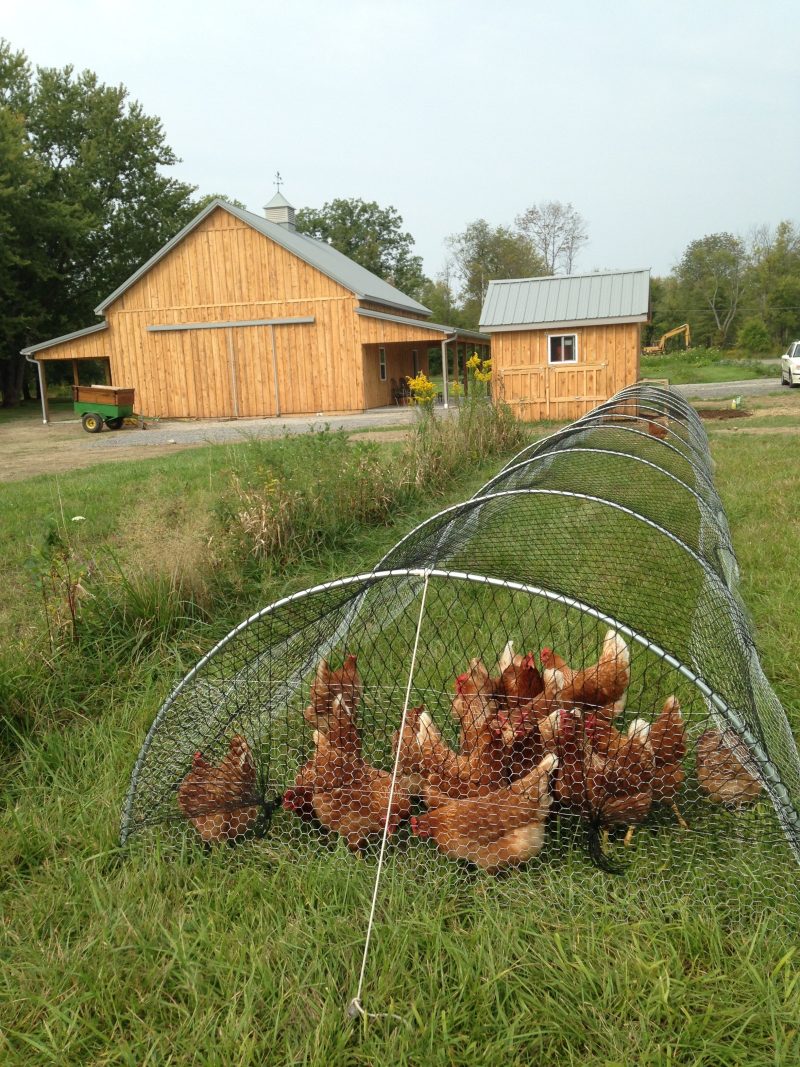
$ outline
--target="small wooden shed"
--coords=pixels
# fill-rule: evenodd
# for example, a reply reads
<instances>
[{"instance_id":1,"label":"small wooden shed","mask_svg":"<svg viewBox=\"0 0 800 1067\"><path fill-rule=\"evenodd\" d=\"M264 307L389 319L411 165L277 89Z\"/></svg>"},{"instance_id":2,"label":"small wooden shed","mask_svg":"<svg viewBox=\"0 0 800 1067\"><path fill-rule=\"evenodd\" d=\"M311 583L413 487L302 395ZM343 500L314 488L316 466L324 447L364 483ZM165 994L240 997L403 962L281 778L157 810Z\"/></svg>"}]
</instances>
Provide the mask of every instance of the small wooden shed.
<instances>
[{"instance_id":1,"label":"small wooden shed","mask_svg":"<svg viewBox=\"0 0 800 1067\"><path fill-rule=\"evenodd\" d=\"M649 320L649 269L644 269L490 282L481 315L480 329L492 337L493 396L508 403L518 417L528 420L574 420L638 379L641 344L641 325Z\"/></svg>"},{"instance_id":2,"label":"small wooden shed","mask_svg":"<svg viewBox=\"0 0 800 1067\"><path fill-rule=\"evenodd\" d=\"M202 418L350 412L390 405L399 398L401 379L428 369L428 350L435 345L445 356L445 403L447 357L458 366L459 354L474 346L488 355L488 336L430 322L430 310L325 243L295 230L294 209L280 192L266 205L264 218L216 199L95 309L102 321L85 329L25 348L22 353L38 363L41 382L48 361L71 361L76 385L81 361L104 360L106 384L135 388L137 412L150 416Z\"/></svg>"}]
</instances>

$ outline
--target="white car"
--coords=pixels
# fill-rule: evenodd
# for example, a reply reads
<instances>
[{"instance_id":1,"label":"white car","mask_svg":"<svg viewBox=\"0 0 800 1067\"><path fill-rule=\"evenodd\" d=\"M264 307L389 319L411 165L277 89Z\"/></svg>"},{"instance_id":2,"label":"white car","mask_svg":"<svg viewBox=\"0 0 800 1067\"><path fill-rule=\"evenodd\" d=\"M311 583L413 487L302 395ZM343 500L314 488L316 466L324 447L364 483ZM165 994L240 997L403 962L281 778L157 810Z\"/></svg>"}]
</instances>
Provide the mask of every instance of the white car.
<instances>
[{"instance_id":1,"label":"white car","mask_svg":"<svg viewBox=\"0 0 800 1067\"><path fill-rule=\"evenodd\" d=\"M790 386L800 386L800 341L795 341L789 345L788 351L781 358L781 380L782 384Z\"/></svg>"}]
</instances>

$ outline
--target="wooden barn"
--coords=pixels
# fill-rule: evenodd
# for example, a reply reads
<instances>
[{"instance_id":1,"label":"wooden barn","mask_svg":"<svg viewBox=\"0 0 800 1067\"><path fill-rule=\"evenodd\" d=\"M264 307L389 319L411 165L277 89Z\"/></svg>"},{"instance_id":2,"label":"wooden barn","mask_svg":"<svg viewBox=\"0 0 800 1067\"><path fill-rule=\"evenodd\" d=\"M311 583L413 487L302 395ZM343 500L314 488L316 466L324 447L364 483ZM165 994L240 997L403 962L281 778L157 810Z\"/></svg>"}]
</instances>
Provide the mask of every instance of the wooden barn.
<instances>
[{"instance_id":1,"label":"wooden barn","mask_svg":"<svg viewBox=\"0 0 800 1067\"><path fill-rule=\"evenodd\" d=\"M481 315L480 329L491 336L493 396L508 403L519 417L528 420L574 420L625 387L638 381L641 344L641 325L649 320L649 270L634 270L490 282Z\"/></svg>"},{"instance_id":2,"label":"wooden barn","mask_svg":"<svg viewBox=\"0 0 800 1067\"><path fill-rule=\"evenodd\" d=\"M428 353L433 345L444 354L446 403L448 359L458 374L468 348L488 353L488 336L429 322L431 311L327 244L296 231L293 208L279 191L266 207L264 218L216 199L95 309L102 321L88 328L26 348L24 354L39 364L40 381L46 381L47 362L71 360L74 383L90 384L81 373L81 362L102 360L106 384L136 389L136 412L153 417L251 417L361 411L402 402L404 377L428 369Z\"/></svg>"}]
</instances>

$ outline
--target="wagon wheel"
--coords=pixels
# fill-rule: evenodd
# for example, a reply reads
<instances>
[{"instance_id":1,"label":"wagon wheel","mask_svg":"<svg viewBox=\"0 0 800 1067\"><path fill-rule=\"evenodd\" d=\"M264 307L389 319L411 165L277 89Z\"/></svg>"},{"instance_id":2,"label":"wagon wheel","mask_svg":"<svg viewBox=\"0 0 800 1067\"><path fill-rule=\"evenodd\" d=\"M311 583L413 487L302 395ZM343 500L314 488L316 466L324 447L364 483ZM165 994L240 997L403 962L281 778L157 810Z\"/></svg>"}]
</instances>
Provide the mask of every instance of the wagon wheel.
<instances>
[{"instance_id":1,"label":"wagon wheel","mask_svg":"<svg viewBox=\"0 0 800 1067\"><path fill-rule=\"evenodd\" d=\"M123 427L124 421L124 417L115 417L113 418L107 418L105 421L107 427L111 430L117 430Z\"/></svg>"},{"instance_id":2,"label":"wagon wheel","mask_svg":"<svg viewBox=\"0 0 800 1067\"><path fill-rule=\"evenodd\" d=\"M87 412L82 417L82 425L85 431L92 433L97 433L101 431L103 426L103 420L101 416L95 413Z\"/></svg>"}]
</instances>

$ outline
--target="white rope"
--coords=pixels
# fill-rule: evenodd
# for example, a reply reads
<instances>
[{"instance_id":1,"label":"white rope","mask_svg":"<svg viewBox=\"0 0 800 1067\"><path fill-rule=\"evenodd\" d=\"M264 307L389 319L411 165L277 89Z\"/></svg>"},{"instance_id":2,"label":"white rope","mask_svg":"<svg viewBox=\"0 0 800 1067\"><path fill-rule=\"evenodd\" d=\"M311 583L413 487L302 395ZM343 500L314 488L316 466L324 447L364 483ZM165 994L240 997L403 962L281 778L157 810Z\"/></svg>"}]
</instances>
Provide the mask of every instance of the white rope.
<instances>
[{"instance_id":1,"label":"white rope","mask_svg":"<svg viewBox=\"0 0 800 1067\"><path fill-rule=\"evenodd\" d=\"M429 582L430 574L426 571L412 655L399 732L397 747L391 779L387 808L381 844L361 967L356 995L348 1006L348 1015L353 1018L360 1016L364 1018L371 1017L364 1009L361 1003L361 998L368 955L373 927L380 881L388 836L389 824L402 746L402 740L410 698Z\"/></svg>"}]
</instances>

